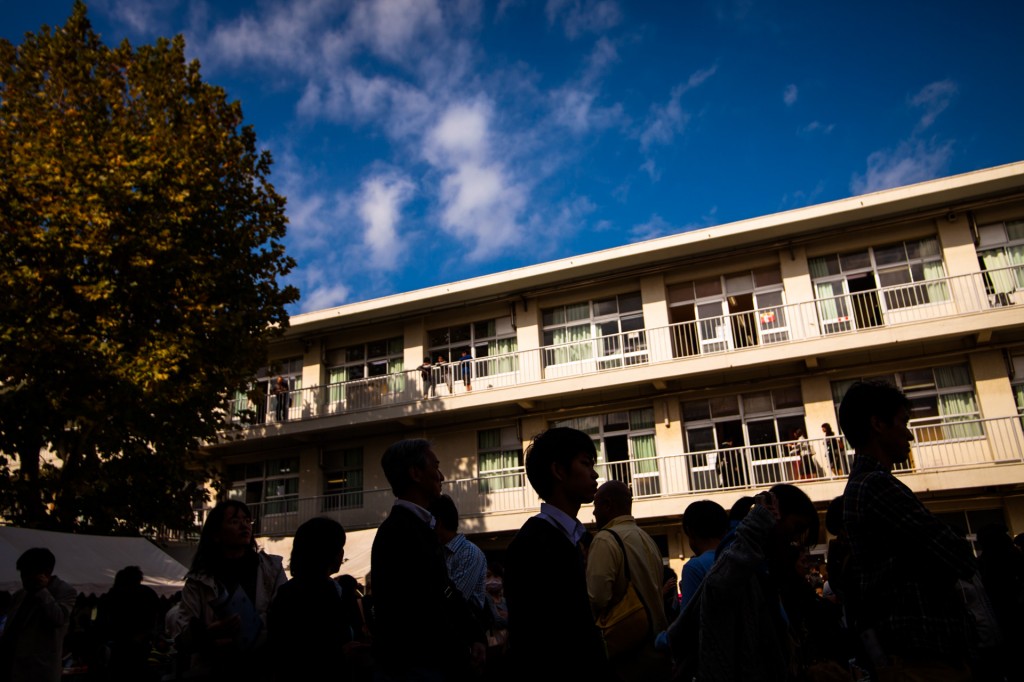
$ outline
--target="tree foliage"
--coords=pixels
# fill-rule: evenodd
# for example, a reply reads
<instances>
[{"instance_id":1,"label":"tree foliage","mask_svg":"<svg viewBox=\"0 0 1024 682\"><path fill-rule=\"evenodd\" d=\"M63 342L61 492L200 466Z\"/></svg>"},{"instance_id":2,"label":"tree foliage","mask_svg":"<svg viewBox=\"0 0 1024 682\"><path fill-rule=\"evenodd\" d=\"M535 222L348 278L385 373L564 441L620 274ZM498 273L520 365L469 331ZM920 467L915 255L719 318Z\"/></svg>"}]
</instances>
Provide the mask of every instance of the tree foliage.
<instances>
[{"instance_id":1,"label":"tree foliage","mask_svg":"<svg viewBox=\"0 0 1024 682\"><path fill-rule=\"evenodd\" d=\"M253 128L243 125L240 103L228 101L223 89L203 82L198 61L186 62L182 37L133 48L127 41L113 49L104 45L89 23L85 6L78 1L65 26L27 35L20 46L0 39L0 446L7 475L0 497L4 517L26 525L104 531L187 526L204 474L194 452L224 424L221 408L229 391L244 384L265 359L267 340L289 324L285 306L298 299L298 291L277 281L294 267L281 242L286 230L285 202L269 181L271 156L258 150Z\"/></svg>"}]
</instances>

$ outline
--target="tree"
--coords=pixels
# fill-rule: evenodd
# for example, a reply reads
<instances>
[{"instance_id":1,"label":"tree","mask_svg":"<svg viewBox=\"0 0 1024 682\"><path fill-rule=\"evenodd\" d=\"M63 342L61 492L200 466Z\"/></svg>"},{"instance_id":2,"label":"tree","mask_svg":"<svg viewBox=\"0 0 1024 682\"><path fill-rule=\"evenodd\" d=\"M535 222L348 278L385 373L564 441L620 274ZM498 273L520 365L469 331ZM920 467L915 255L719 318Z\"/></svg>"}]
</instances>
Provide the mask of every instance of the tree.
<instances>
[{"instance_id":1,"label":"tree","mask_svg":"<svg viewBox=\"0 0 1024 682\"><path fill-rule=\"evenodd\" d=\"M6 478L0 491L0 513L17 523L53 528L136 531L155 526L187 527L205 474L195 452L225 426L223 407L230 392L243 386L265 360L268 340L289 325L285 306L299 299L296 288L278 283L295 266L281 244L286 231L285 202L269 181L271 155L257 149L253 128L242 125L242 110L218 87L203 82L198 61L186 62L182 36L135 48L127 42L107 48L90 26L85 6L77 1L66 26L27 34L19 47L0 39L0 450Z\"/></svg>"}]
</instances>

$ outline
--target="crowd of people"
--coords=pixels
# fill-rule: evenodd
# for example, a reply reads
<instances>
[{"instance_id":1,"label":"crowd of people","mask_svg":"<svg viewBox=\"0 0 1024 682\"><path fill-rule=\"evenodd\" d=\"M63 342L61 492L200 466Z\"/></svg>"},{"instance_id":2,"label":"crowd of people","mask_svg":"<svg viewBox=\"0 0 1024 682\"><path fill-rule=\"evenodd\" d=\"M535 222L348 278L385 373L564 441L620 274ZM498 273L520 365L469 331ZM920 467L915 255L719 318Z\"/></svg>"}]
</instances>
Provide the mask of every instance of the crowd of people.
<instances>
[{"instance_id":1,"label":"crowd of people","mask_svg":"<svg viewBox=\"0 0 1024 682\"><path fill-rule=\"evenodd\" d=\"M816 506L800 488L787 483L738 499L728 512L714 500L691 501L682 514L682 527L694 556L685 563L678 584L655 540L635 523L630 486L614 479L598 486L595 445L588 434L569 428L552 428L535 437L525 455L526 476L543 504L516 534L499 564L459 532L458 507L443 491L444 474L429 440L397 441L382 456L381 467L397 499L375 535L365 587L350 575L337 576L344 559L346 531L330 518L311 518L297 529L288 563L256 547L249 508L238 500L218 503L207 518L179 601L163 606L134 566L123 569L95 608L89 651L96 680L351 680L363 682L506 680L829 682L836 680L971 680L1007 682L1024 679L1016 645L1024 641L1024 555L1003 526L977 532L978 556L968 541L931 513L891 471L910 455L909 402L900 391L883 383L859 382L849 389L838 411L843 433L855 452L845 492L826 509L827 561L810 553L822 536ZM0 680L58 680L76 602L75 590L55 576L52 552L33 548L17 560L24 587L12 597L0 642ZM580 508L593 502L594 532L578 519Z\"/></svg>"}]
</instances>

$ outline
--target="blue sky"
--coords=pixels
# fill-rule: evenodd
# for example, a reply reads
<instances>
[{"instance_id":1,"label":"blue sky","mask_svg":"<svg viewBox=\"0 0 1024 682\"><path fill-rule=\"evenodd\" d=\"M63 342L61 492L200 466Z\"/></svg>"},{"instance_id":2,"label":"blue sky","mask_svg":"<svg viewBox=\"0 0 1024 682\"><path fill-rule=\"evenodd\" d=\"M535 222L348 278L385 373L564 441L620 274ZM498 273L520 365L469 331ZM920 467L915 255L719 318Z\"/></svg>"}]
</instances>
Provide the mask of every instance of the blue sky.
<instances>
[{"instance_id":1,"label":"blue sky","mask_svg":"<svg viewBox=\"0 0 1024 682\"><path fill-rule=\"evenodd\" d=\"M201 60L205 80L226 88L275 160L272 181L288 199L288 251L299 264L290 279L303 293L292 313L334 306L1024 159L1024 39L1024 3L1004 0L846 3L745 0L300 0L261 2L186 0L95 0L87 4L94 28L111 45L126 37L136 44L181 32L190 55ZM25 32L65 22L72 0L0 0L0 35L18 43Z\"/></svg>"}]
</instances>

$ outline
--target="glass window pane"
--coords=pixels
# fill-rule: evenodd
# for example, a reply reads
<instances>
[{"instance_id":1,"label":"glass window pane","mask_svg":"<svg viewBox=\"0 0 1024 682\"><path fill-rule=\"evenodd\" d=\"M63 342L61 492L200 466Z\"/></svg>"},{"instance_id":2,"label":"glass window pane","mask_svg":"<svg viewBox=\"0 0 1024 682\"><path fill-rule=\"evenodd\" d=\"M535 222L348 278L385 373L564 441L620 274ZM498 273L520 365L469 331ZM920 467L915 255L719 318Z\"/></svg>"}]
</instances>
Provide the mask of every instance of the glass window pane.
<instances>
[{"instance_id":1,"label":"glass window pane","mask_svg":"<svg viewBox=\"0 0 1024 682\"><path fill-rule=\"evenodd\" d=\"M843 254L839 256L841 266L843 272L847 272L854 270L869 268L871 264L868 251L864 250L847 254Z\"/></svg>"},{"instance_id":2,"label":"glass window pane","mask_svg":"<svg viewBox=\"0 0 1024 682\"><path fill-rule=\"evenodd\" d=\"M1024 220L1007 222L1006 226L1007 234L1010 241L1024 240Z\"/></svg>"},{"instance_id":3,"label":"glass window pane","mask_svg":"<svg viewBox=\"0 0 1024 682\"><path fill-rule=\"evenodd\" d=\"M695 282L695 286L696 296L699 298L721 295L722 289L720 278L716 277Z\"/></svg>"},{"instance_id":4,"label":"glass window pane","mask_svg":"<svg viewBox=\"0 0 1024 682\"><path fill-rule=\"evenodd\" d=\"M739 414L738 400L736 396L724 396L710 399L711 412L714 417L718 417Z\"/></svg>"},{"instance_id":5,"label":"glass window pane","mask_svg":"<svg viewBox=\"0 0 1024 682\"><path fill-rule=\"evenodd\" d=\"M906 262L907 258L904 245L900 243L898 244L881 247L876 247L874 251L876 264L880 266Z\"/></svg>"},{"instance_id":6,"label":"glass window pane","mask_svg":"<svg viewBox=\"0 0 1024 682\"><path fill-rule=\"evenodd\" d=\"M621 325L621 329L623 332L640 330L644 328L644 321L642 315L633 315L635 316L625 317L620 320Z\"/></svg>"},{"instance_id":7,"label":"glass window pane","mask_svg":"<svg viewBox=\"0 0 1024 682\"><path fill-rule=\"evenodd\" d=\"M590 313L589 304L585 302L583 303L575 304L570 306L566 306L566 321L575 321L589 319Z\"/></svg>"},{"instance_id":8,"label":"glass window pane","mask_svg":"<svg viewBox=\"0 0 1024 682\"><path fill-rule=\"evenodd\" d=\"M346 362L355 362L362 361L365 357L365 347L361 345L347 348L345 352L345 358Z\"/></svg>"},{"instance_id":9,"label":"glass window pane","mask_svg":"<svg viewBox=\"0 0 1024 682\"><path fill-rule=\"evenodd\" d=\"M776 409L780 409L796 407L802 407L802 396L800 386L792 386L783 388L775 389L772 391L772 395Z\"/></svg>"},{"instance_id":10,"label":"glass window pane","mask_svg":"<svg viewBox=\"0 0 1024 682\"><path fill-rule=\"evenodd\" d=\"M979 246L986 247L1007 242L1006 235L1006 231L1002 223L998 223L991 225L979 226L978 230L979 240Z\"/></svg>"},{"instance_id":11,"label":"glass window pane","mask_svg":"<svg viewBox=\"0 0 1024 682\"><path fill-rule=\"evenodd\" d=\"M617 306L617 302L615 298L611 298L598 301L594 301L594 317L618 314L618 310Z\"/></svg>"},{"instance_id":12,"label":"glass window pane","mask_svg":"<svg viewBox=\"0 0 1024 682\"><path fill-rule=\"evenodd\" d=\"M744 272L725 276L725 291L730 294L746 292L752 290L753 286L752 276L750 272Z\"/></svg>"},{"instance_id":13,"label":"glass window pane","mask_svg":"<svg viewBox=\"0 0 1024 682\"><path fill-rule=\"evenodd\" d=\"M933 417L938 417L939 413L937 396L933 395L915 397L910 399L911 404L910 417L911 420L923 419Z\"/></svg>"},{"instance_id":14,"label":"glass window pane","mask_svg":"<svg viewBox=\"0 0 1024 682\"><path fill-rule=\"evenodd\" d=\"M495 320L486 320L474 324L474 334L476 340L495 336Z\"/></svg>"},{"instance_id":15,"label":"glass window pane","mask_svg":"<svg viewBox=\"0 0 1024 682\"><path fill-rule=\"evenodd\" d=\"M905 267L893 270L879 271L878 274L879 282L881 287L894 286L910 283L911 279L910 271Z\"/></svg>"},{"instance_id":16,"label":"glass window pane","mask_svg":"<svg viewBox=\"0 0 1024 682\"><path fill-rule=\"evenodd\" d=\"M629 415L625 412L618 412L605 415L604 420L605 432L614 431L628 430L629 426Z\"/></svg>"},{"instance_id":17,"label":"glass window pane","mask_svg":"<svg viewBox=\"0 0 1024 682\"><path fill-rule=\"evenodd\" d=\"M770 413L772 409L771 393L766 391L757 393L747 394L742 396L744 414L747 415L757 413Z\"/></svg>"},{"instance_id":18,"label":"glass window pane","mask_svg":"<svg viewBox=\"0 0 1024 682\"><path fill-rule=\"evenodd\" d=\"M685 282L668 287L668 296L670 304L688 302L694 300L694 293L693 282Z\"/></svg>"},{"instance_id":19,"label":"glass window pane","mask_svg":"<svg viewBox=\"0 0 1024 682\"><path fill-rule=\"evenodd\" d=\"M386 356L388 347L387 340L377 340L367 344L367 356L371 358L377 358Z\"/></svg>"},{"instance_id":20,"label":"glass window pane","mask_svg":"<svg viewBox=\"0 0 1024 682\"><path fill-rule=\"evenodd\" d=\"M543 326L549 326L557 324L561 324L565 322L565 315L564 308L560 307L543 311L542 318Z\"/></svg>"},{"instance_id":21,"label":"glass window pane","mask_svg":"<svg viewBox=\"0 0 1024 682\"><path fill-rule=\"evenodd\" d=\"M682 404L683 416L684 421L688 422L693 421L710 419L710 410L708 400L696 400L694 401L687 401Z\"/></svg>"},{"instance_id":22,"label":"glass window pane","mask_svg":"<svg viewBox=\"0 0 1024 682\"><path fill-rule=\"evenodd\" d=\"M428 331L428 342L430 347L438 347L448 345L448 329L445 328Z\"/></svg>"},{"instance_id":23,"label":"glass window pane","mask_svg":"<svg viewBox=\"0 0 1024 682\"><path fill-rule=\"evenodd\" d=\"M642 300L640 292L631 292L631 293L620 295L618 298L618 306L620 315L630 312L642 311Z\"/></svg>"},{"instance_id":24,"label":"glass window pane","mask_svg":"<svg viewBox=\"0 0 1024 682\"><path fill-rule=\"evenodd\" d=\"M687 437L687 452L701 452L715 449L714 432L712 428L709 427L705 428L687 429L686 433Z\"/></svg>"},{"instance_id":25,"label":"glass window pane","mask_svg":"<svg viewBox=\"0 0 1024 682\"><path fill-rule=\"evenodd\" d=\"M649 429L654 428L654 423L653 408L632 409L629 413L629 425L632 430Z\"/></svg>"},{"instance_id":26,"label":"glass window pane","mask_svg":"<svg viewBox=\"0 0 1024 682\"><path fill-rule=\"evenodd\" d=\"M836 275L840 273L838 257L833 255L809 258L809 267L812 278L818 278L832 275Z\"/></svg>"},{"instance_id":27,"label":"glass window pane","mask_svg":"<svg viewBox=\"0 0 1024 682\"><path fill-rule=\"evenodd\" d=\"M780 269L776 266L769 266L771 267L760 268L753 271L754 283L756 287L763 287L782 283L782 278Z\"/></svg>"},{"instance_id":28,"label":"glass window pane","mask_svg":"<svg viewBox=\"0 0 1024 682\"><path fill-rule=\"evenodd\" d=\"M470 340L471 336L471 327L468 323L464 325L454 326L450 328L451 343L461 343Z\"/></svg>"},{"instance_id":29,"label":"glass window pane","mask_svg":"<svg viewBox=\"0 0 1024 682\"><path fill-rule=\"evenodd\" d=\"M904 391L910 391L933 388L935 384L932 369L924 369L922 370L914 370L903 372L899 374L900 384Z\"/></svg>"}]
</instances>

